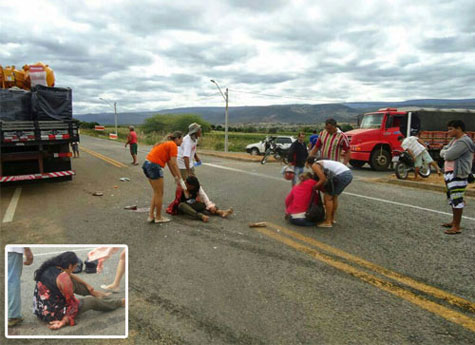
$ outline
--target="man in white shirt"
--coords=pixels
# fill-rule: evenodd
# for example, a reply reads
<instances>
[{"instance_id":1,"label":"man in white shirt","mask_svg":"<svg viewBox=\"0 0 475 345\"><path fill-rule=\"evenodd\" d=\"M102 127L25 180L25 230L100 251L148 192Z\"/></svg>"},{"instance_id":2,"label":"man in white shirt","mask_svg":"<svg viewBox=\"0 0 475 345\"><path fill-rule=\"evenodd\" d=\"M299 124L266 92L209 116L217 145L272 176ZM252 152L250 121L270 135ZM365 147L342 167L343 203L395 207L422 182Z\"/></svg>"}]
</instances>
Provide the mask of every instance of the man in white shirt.
<instances>
[{"instance_id":1,"label":"man in white shirt","mask_svg":"<svg viewBox=\"0 0 475 345\"><path fill-rule=\"evenodd\" d=\"M33 255L29 247L21 247L7 246L8 260L8 327L14 327L23 321L21 313L21 277L23 265L31 265L33 262ZM23 255L25 255L25 261L23 261Z\"/></svg>"},{"instance_id":2,"label":"man in white shirt","mask_svg":"<svg viewBox=\"0 0 475 345\"><path fill-rule=\"evenodd\" d=\"M440 176L440 169L434 161L428 152L425 143L421 140L419 136L421 131L419 130L415 135L407 137L403 140L401 145L403 149L407 151L411 155L414 160L415 174L415 180L417 180L419 175L419 171L423 164L423 161L433 166L436 171Z\"/></svg>"},{"instance_id":3,"label":"man in white shirt","mask_svg":"<svg viewBox=\"0 0 475 345\"><path fill-rule=\"evenodd\" d=\"M178 149L177 163L180 170L181 175L184 181L189 176L194 174L194 166L195 162L200 163L201 161L196 152L198 140L202 136L202 131L201 126L197 123L191 123L188 128L189 130L187 135L183 139L182 143Z\"/></svg>"}]
</instances>

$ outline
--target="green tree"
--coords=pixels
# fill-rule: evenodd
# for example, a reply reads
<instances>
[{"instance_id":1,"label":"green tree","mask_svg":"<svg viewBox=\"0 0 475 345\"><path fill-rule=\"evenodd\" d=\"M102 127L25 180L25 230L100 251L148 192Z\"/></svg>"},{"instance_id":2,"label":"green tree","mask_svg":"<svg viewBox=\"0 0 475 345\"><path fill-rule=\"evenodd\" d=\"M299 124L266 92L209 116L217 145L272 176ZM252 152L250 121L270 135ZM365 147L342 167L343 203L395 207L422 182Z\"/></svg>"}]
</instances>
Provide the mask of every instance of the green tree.
<instances>
[{"instance_id":1,"label":"green tree","mask_svg":"<svg viewBox=\"0 0 475 345\"><path fill-rule=\"evenodd\" d=\"M143 131L148 134L154 132L162 133L166 133L176 131L181 131L184 133L188 133L188 127L190 124L195 122L200 124L202 128L203 133L209 132L211 129L211 124L204 120L198 115L192 114L159 114L147 119L142 126Z\"/></svg>"}]
</instances>

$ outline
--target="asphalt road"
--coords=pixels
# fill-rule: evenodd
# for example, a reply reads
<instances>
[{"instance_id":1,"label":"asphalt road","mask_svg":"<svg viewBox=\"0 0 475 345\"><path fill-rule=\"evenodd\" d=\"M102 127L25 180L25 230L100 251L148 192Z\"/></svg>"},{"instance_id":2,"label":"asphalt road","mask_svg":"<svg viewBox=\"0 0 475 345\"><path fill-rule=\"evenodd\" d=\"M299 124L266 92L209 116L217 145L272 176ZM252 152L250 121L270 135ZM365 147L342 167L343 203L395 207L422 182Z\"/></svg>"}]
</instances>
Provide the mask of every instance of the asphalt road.
<instances>
[{"instance_id":1,"label":"asphalt road","mask_svg":"<svg viewBox=\"0 0 475 345\"><path fill-rule=\"evenodd\" d=\"M464 213L463 234L455 236L446 236L439 224L450 219L450 210L442 193L376 183L370 179L388 173L376 173L366 169L354 171L355 179L342 196L336 226L332 229L300 228L287 224L283 218L284 199L291 185L281 177L279 164L262 165L203 156L203 165L197 169L197 174L211 199L223 208L232 206L236 212L231 219L212 218L208 224L177 215L170 224L146 224L146 213L124 210L125 206L135 204L140 208L148 207L153 193L140 168L130 165L130 156L122 144L83 136L80 148L91 150L89 154L83 150L72 166L78 173L72 182L23 185L13 222L2 224L2 243L128 244L129 248L129 338L116 343L159 344L467 344L475 343L475 287L474 283L475 199L469 199ZM2 187L0 215L2 219L17 186ZM165 177L165 205L174 198L174 184L168 171ZM248 222L269 222L267 228L248 228ZM143 160L149 148L139 147L139 160ZM91 196L96 190L105 193L102 197ZM120 182L121 177L129 177L131 182ZM108 344L107 339L95 342Z\"/></svg>"}]
</instances>

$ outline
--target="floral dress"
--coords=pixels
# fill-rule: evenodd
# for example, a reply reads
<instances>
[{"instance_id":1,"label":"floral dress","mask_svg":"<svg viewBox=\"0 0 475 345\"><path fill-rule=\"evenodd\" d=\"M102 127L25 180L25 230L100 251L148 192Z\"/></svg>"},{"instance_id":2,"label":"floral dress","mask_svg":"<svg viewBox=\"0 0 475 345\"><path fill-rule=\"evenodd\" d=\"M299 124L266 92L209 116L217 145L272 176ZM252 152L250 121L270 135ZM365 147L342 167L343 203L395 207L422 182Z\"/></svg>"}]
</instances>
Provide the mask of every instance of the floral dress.
<instances>
[{"instance_id":1,"label":"floral dress","mask_svg":"<svg viewBox=\"0 0 475 345\"><path fill-rule=\"evenodd\" d=\"M40 278L36 283L33 299L33 312L40 319L47 322L63 320L64 316L68 316L69 322L71 326L74 325L74 319L78 312L79 306L79 301L74 295L72 288L71 278L56 267L48 267L42 274ZM59 277L60 286L58 286L57 281L58 275Z\"/></svg>"}]
</instances>

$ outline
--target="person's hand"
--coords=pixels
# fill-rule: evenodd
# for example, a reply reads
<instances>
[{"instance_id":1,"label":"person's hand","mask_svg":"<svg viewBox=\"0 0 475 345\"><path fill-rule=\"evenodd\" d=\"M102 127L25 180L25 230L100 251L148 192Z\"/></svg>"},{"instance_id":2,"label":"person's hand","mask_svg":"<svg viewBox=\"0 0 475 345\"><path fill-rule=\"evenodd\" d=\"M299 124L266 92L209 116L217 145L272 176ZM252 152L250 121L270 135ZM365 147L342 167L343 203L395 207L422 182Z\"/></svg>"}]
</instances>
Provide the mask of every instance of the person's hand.
<instances>
[{"instance_id":1,"label":"person's hand","mask_svg":"<svg viewBox=\"0 0 475 345\"><path fill-rule=\"evenodd\" d=\"M25 258L24 265L31 265L33 262L33 255L30 249L29 248L25 248L24 251Z\"/></svg>"},{"instance_id":2,"label":"person's hand","mask_svg":"<svg viewBox=\"0 0 475 345\"><path fill-rule=\"evenodd\" d=\"M65 326L66 324L66 322L62 320L60 321L53 321L49 322L48 328L54 330L59 329Z\"/></svg>"}]
</instances>

